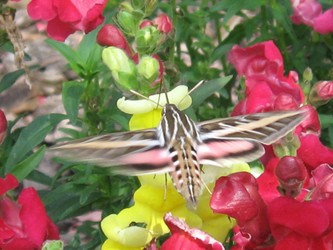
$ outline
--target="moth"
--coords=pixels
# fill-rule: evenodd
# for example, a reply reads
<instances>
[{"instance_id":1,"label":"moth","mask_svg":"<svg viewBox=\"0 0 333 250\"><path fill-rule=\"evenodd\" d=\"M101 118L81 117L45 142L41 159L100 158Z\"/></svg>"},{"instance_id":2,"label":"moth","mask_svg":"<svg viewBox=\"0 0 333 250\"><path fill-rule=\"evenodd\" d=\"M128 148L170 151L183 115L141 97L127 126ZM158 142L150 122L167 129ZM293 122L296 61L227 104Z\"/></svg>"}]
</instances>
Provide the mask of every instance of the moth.
<instances>
[{"instance_id":1,"label":"moth","mask_svg":"<svg viewBox=\"0 0 333 250\"><path fill-rule=\"evenodd\" d=\"M162 110L162 120L157 128L136 131L106 134L69 142L52 147L51 150L56 152L58 156L78 162L82 162L104 167L113 167L113 171L118 174L138 176L148 174L169 173L173 183L178 192L195 208L203 185L201 178L201 165L206 164L221 167L227 163L239 161L251 162L264 154L263 144L268 145L274 143L296 127L305 117L306 113L301 110L294 111L259 113L212 120L196 123L172 104L166 104Z\"/></svg>"}]
</instances>

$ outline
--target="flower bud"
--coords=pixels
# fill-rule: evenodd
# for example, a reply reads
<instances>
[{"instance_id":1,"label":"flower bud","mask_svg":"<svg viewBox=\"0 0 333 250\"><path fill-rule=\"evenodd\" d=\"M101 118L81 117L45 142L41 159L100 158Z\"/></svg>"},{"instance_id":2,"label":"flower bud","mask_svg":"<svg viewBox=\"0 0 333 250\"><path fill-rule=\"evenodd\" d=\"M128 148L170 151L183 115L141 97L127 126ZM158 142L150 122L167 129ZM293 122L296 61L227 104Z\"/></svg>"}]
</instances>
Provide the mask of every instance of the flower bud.
<instances>
[{"instance_id":1,"label":"flower bud","mask_svg":"<svg viewBox=\"0 0 333 250\"><path fill-rule=\"evenodd\" d=\"M133 90L137 90L139 86L137 79L137 72L136 67L133 61L128 58L125 52L121 49L114 47L110 47L104 49L102 53L102 58L104 63L108 66L112 73L112 75L117 83L122 87L128 90L132 89Z\"/></svg>"},{"instance_id":2,"label":"flower bud","mask_svg":"<svg viewBox=\"0 0 333 250\"><path fill-rule=\"evenodd\" d=\"M130 35L134 36L136 33L139 27L139 25L143 17L143 13L142 13L139 11L134 11L130 12L125 10L121 10L118 14L117 16L117 20L120 26L124 32Z\"/></svg>"},{"instance_id":3,"label":"flower bud","mask_svg":"<svg viewBox=\"0 0 333 250\"><path fill-rule=\"evenodd\" d=\"M278 188L279 191L282 195L294 198L299 194L307 177L307 171L305 166L303 162L297 157L290 156L286 156L281 158L275 170L275 174L280 184Z\"/></svg>"},{"instance_id":4,"label":"flower bud","mask_svg":"<svg viewBox=\"0 0 333 250\"><path fill-rule=\"evenodd\" d=\"M147 26L152 26L155 24L151 21L149 20L145 20L140 24L139 28L142 29Z\"/></svg>"},{"instance_id":5,"label":"flower bud","mask_svg":"<svg viewBox=\"0 0 333 250\"><path fill-rule=\"evenodd\" d=\"M164 14L161 14L153 20L153 22L156 26L157 24L157 29L161 31L161 32L165 34L169 34L172 30L173 29L173 25L168 15Z\"/></svg>"},{"instance_id":6,"label":"flower bud","mask_svg":"<svg viewBox=\"0 0 333 250\"><path fill-rule=\"evenodd\" d=\"M311 82L313 78L313 74L311 68L308 67L304 70L303 75L303 80L306 81Z\"/></svg>"},{"instance_id":7,"label":"flower bud","mask_svg":"<svg viewBox=\"0 0 333 250\"><path fill-rule=\"evenodd\" d=\"M135 40L136 40L137 49L139 54L149 54L153 53L157 46L161 37L161 33L153 26L147 26L142 29L141 29L137 32Z\"/></svg>"},{"instance_id":8,"label":"flower bud","mask_svg":"<svg viewBox=\"0 0 333 250\"><path fill-rule=\"evenodd\" d=\"M7 121L5 116L2 110L0 108L0 145L4 139L5 135L6 135L7 125Z\"/></svg>"},{"instance_id":9,"label":"flower bud","mask_svg":"<svg viewBox=\"0 0 333 250\"><path fill-rule=\"evenodd\" d=\"M110 24L105 24L100 30L97 35L97 42L102 46L113 46L124 50L127 54L129 57L131 54L131 50L127 41L125 37L121 31L115 26Z\"/></svg>"},{"instance_id":10,"label":"flower bud","mask_svg":"<svg viewBox=\"0 0 333 250\"><path fill-rule=\"evenodd\" d=\"M139 0L131 0L131 7L132 5L134 9L140 9L144 7L145 3L145 1Z\"/></svg>"},{"instance_id":11,"label":"flower bud","mask_svg":"<svg viewBox=\"0 0 333 250\"><path fill-rule=\"evenodd\" d=\"M318 107L319 106L325 104L331 99L333 98L333 81L319 81L313 86L310 92L309 99L310 103L313 105Z\"/></svg>"},{"instance_id":12,"label":"flower bud","mask_svg":"<svg viewBox=\"0 0 333 250\"><path fill-rule=\"evenodd\" d=\"M145 16L150 16L151 14L155 9L157 5L157 0L145 0Z\"/></svg>"},{"instance_id":13,"label":"flower bud","mask_svg":"<svg viewBox=\"0 0 333 250\"><path fill-rule=\"evenodd\" d=\"M149 56L144 56L140 61L137 67L139 75L142 77L143 83L142 81L143 85L145 83L149 84L155 81L159 75L159 62L155 59Z\"/></svg>"}]
</instances>

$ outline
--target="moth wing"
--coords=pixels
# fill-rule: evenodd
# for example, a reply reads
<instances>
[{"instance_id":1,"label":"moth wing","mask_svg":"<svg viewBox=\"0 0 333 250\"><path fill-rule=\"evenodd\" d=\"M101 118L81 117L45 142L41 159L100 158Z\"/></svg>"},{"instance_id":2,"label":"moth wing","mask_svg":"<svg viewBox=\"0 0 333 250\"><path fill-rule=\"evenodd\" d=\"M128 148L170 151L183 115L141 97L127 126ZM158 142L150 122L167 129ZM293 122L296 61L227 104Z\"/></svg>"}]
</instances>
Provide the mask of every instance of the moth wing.
<instances>
[{"instance_id":1,"label":"moth wing","mask_svg":"<svg viewBox=\"0 0 333 250\"><path fill-rule=\"evenodd\" d=\"M273 143L283 137L303 121L307 114L304 110L299 110L295 111L277 112L272 112L253 114L232 117L202 122L197 125L203 142L215 139L226 139L231 138L235 139L252 140L268 145Z\"/></svg>"},{"instance_id":2,"label":"moth wing","mask_svg":"<svg viewBox=\"0 0 333 250\"><path fill-rule=\"evenodd\" d=\"M199 145L197 152L199 160L201 164L206 164L210 165L223 166L227 165L231 163L242 162L250 162L257 159L263 155L265 151L262 145L256 141L250 140L226 139L214 139L216 140L211 140Z\"/></svg>"},{"instance_id":3,"label":"moth wing","mask_svg":"<svg viewBox=\"0 0 333 250\"><path fill-rule=\"evenodd\" d=\"M114 173L126 175L138 175L158 173L163 173L171 171L170 166L171 160L167 150L161 146L154 129L150 129L148 130L144 130L119 133L106 134L68 142L53 146L49 150L61 158L76 162L86 163L103 167L111 167Z\"/></svg>"}]
</instances>

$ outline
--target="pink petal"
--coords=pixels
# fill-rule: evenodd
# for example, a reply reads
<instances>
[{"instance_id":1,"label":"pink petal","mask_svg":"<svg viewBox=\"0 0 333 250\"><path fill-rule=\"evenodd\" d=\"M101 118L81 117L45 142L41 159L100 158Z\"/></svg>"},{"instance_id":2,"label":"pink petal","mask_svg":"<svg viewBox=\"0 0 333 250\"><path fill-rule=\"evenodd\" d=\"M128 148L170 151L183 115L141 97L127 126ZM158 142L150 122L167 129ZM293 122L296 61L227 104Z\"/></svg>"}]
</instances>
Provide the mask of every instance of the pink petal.
<instances>
[{"instance_id":1,"label":"pink petal","mask_svg":"<svg viewBox=\"0 0 333 250\"><path fill-rule=\"evenodd\" d=\"M321 205L316 202L308 201L310 202L300 202L295 200L288 197L279 197L268 204L268 211L272 233L277 242L291 232L294 232L302 235L306 237L317 237L327 230L330 222L329 214L325 210L322 205Z\"/></svg>"},{"instance_id":2,"label":"pink petal","mask_svg":"<svg viewBox=\"0 0 333 250\"><path fill-rule=\"evenodd\" d=\"M52 20L57 15L56 10L56 9L53 4L53 1L51 0L31 0L31 1L27 6L27 10L30 17L35 20L41 20L39 19L46 21Z\"/></svg>"},{"instance_id":3,"label":"pink petal","mask_svg":"<svg viewBox=\"0 0 333 250\"><path fill-rule=\"evenodd\" d=\"M226 214L236 219L242 224L251 219L255 217L258 213L258 209L256 201L252 198L250 194L242 182L233 179L229 176L224 176L226 177L221 177L216 181L212 196L210 203L210 206L215 213L221 213Z\"/></svg>"},{"instance_id":4,"label":"pink petal","mask_svg":"<svg viewBox=\"0 0 333 250\"><path fill-rule=\"evenodd\" d=\"M0 196L6 193L6 192L15 188L19 185L18 181L15 176L14 176L11 174L7 174L4 179L0 178Z\"/></svg>"},{"instance_id":5,"label":"pink petal","mask_svg":"<svg viewBox=\"0 0 333 250\"><path fill-rule=\"evenodd\" d=\"M333 8L332 8L330 9L329 9L322 14L316 18L314 20L313 27L314 31L315 31L321 34L326 34L332 32L333 32Z\"/></svg>"},{"instance_id":6,"label":"pink petal","mask_svg":"<svg viewBox=\"0 0 333 250\"><path fill-rule=\"evenodd\" d=\"M303 23L309 26L312 26L313 22L314 19L319 16L322 12L322 8L320 3L316 0L291 0L292 5L293 9L293 16L291 17L292 21L296 24L300 24Z\"/></svg>"},{"instance_id":7,"label":"pink petal","mask_svg":"<svg viewBox=\"0 0 333 250\"><path fill-rule=\"evenodd\" d=\"M58 18L56 18L48 22L47 30L48 36L58 41L65 41L65 40L68 36L76 31L72 26L66 23L61 22Z\"/></svg>"},{"instance_id":8,"label":"pink petal","mask_svg":"<svg viewBox=\"0 0 333 250\"><path fill-rule=\"evenodd\" d=\"M46 238L47 234L47 229L48 217L45 210L44 206L37 193L35 189L31 188L27 188L23 190L19 196L18 202L22 207L20 213L20 217L22 222L24 226L25 232L28 238L37 245L40 247Z\"/></svg>"},{"instance_id":9,"label":"pink petal","mask_svg":"<svg viewBox=\"0 0 333 250\"><path fill-rule=\"evenodd\" d=\"M269 71L275 71L275 74L279 75L283 73L283 63L281 53L272 41L267 41L265 42L259 43L249 47L245 48L241 48L236 45L234 46L229 54L229 61L233 64L237 71L239 75L251 76L254 75L265 75L269 67Z\"/></svg>"},{"instance_id":10,"label":"pink petal","mask_svg":"<svg viewBox=\"0 0 333 250\"><path fill-rule=\"evenodd\" d=\"M300 136L300 141L301 145L297 152L297 154L303 161L307 166L313 169L322 164L326 163L330 165L333 165L333 150L323 145L317 135L311 134L307 134L304 136Z\"/></svg>"},{"instance_id":11,"label":"pink petal","mask_svg":"<svg viewBox=\"0 0 333 250\"><path fill-rule=\"evenodd\" d=\"M71 1L67 0L68 1L58 0L53 0L54 4L57 9L57 18L62 22L66 23L67 22L78 22L82 20L83 16L80 12L78 8L80 7L76 5ZM87 13L82 13L85 14Z\"/></svg>"},{"instance_id":12,"label":"pink petal","mask_svg":"<svg viewBox=\"0 0 333 250\"><path fill-rule=\"evenodd\" d=\"M194 228L189 228L185 221L179 219L179 218L171 216L171 212L164 215L164 221L171 231L172 235L162 246L161 250L170 250L168 249L177 250L187 249L196 250L224 250L223 245L219 242L206 233L198 229Z\"/></svg>"}]
</instances>

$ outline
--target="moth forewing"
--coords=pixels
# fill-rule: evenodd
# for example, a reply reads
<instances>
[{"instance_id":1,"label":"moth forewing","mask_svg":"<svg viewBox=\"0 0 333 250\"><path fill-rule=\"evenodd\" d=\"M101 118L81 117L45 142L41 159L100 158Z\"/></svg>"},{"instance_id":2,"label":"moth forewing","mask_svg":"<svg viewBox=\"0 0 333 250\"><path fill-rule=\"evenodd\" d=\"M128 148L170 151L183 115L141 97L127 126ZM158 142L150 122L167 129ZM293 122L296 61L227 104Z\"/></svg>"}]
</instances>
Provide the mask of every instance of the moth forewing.
<instances>
[{"instance_id":1,"label":"moth forewing","mask_svg":"<svg viewBox=\"0 0 333 250\"><path fill-rule=\"evenodd\" d=\"M202 137L203 141L213 138L228 138L250 140L258 141L263 144L271 144L283 137L297 126L307 116L307 112L303 110L298 110L294 111L271 112L252 114L245 115L213 120L204 122L198 124L199 130L203 136Z\"/></svg>"}]
</instances>

